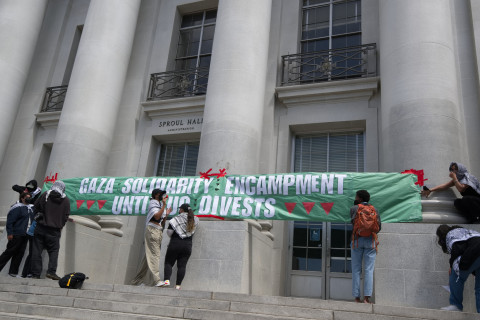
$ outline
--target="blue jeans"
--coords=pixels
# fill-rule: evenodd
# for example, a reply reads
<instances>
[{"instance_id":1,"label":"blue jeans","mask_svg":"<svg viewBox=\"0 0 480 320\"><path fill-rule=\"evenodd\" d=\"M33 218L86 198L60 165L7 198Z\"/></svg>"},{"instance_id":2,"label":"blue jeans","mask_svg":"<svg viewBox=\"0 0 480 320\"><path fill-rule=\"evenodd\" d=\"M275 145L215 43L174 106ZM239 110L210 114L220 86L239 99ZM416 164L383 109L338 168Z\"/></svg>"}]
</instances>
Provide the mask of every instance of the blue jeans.
<instances>
[{"instance_id":1,"label":"blue jeans","mask_svg":"<svg viewBox=\"0 0 480 320\"><path fill-rule=\"evenodd\" d=\"M477 313L480 313L480 256L473 263L468 270L460 270L460 275L457 275L455 271L452 270L449 278L450 294L450 304L457 306L461 310L463 310L463 296L464 284L470 274L471 274L474 270L476 274L475 279L475 289L476 305Z\"/></svg>"},{"instance_id":2,"label":"blue jeans","mask_svg":"<svg viewBox=\"0 0 480 320\"><path fill-rule=\"evenodd\" d=\"M372 237L358 237L358 248L357 245L357 238L351 247L352 249L351 255L352 263L352 293L354 297L360 297L360 282L362 270L362 258L364 261L364 266L365 270L364 279L364 296L372 296L373 288L373 274L376 255L375 242Z\"/></svg>"}]
</instances>

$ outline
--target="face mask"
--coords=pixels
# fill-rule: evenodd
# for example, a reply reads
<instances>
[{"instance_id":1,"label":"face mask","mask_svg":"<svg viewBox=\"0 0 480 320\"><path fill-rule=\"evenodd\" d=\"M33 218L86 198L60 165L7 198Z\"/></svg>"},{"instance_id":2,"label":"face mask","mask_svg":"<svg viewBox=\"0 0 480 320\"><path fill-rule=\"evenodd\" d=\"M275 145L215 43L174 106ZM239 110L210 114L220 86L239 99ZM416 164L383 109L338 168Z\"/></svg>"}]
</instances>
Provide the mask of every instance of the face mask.
<instances>
[{"instance_id":1,"label":"face mask","mask_svg":"<svg viewBox=\"0 0 480 320\"><path fill-rule=\"evenodd\" d=\"M358 200L354 200L354 205L357 205L361 203L362 202Z\"/></svg>"}]
</instances>

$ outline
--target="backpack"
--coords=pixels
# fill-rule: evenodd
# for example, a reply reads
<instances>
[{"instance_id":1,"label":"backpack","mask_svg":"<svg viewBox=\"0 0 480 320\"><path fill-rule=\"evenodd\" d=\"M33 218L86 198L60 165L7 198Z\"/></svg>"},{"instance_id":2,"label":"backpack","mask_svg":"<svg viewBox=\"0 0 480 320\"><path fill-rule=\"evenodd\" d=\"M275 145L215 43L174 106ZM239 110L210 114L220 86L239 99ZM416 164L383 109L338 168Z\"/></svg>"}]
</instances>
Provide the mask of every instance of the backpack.
<instances>
[{"instance_id":1,"label":"backpack","mask_svg":"<svg viewBox=\"0 0 480 320\"><path fill-rule=\"evenodd\" d=\"M353 224L352 241L353 243L356 238L357 240L357 248L358 246L358 237L366 237L373 236L376 245L378 245L377 233L379 232L378 216L377 212L373 206L369 204L358 204L358 208L356 216Z\"/></svg>"},{"instance_id":2,"label":"backpack","mask_svg":"<svg viewBox=\"0 0 480 320\"><path fill-rule=\"evenodd\" d=\"M67 274L59 280L59 286L62 288L76 289L80 289L82 287L84 280L88 279L85 274L78 272L75 272Z\"/></svg>"}]
</instances>

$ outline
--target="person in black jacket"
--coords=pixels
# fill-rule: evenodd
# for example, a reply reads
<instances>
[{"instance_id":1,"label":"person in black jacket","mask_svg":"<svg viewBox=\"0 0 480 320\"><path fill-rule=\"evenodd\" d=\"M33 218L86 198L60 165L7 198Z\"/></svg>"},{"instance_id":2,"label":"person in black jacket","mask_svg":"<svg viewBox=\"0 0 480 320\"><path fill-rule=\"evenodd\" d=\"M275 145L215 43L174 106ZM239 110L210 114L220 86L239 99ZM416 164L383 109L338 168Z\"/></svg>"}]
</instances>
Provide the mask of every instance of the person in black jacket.
<instances>
[{"instance_id":1,"label":"person in black jacket","mask_svg":"<svg viewBox=\"0 0 480 320\"><path fill-rule=\"evenodd\" d=\"M450 264L449 276L450 296L450 305L441 309L443 310L454 311L463 311L463 294L464 284L471 272L475 275L475 286L476 308L478 313L480 313L480 233L475 231L466 229L459 226L440 225L437 229L436 233L438 238L438 243L444 252L451 255L449 262Z\"/></svg>"},{"instance_id":2,"label":"person in black jacket","mask_svg":"<svg viewBox=\"0 0 480 320\"><path fill-rule=\"evenodd\" d=\"M9 270L9 275L15 277L17 276L19 267L21 263L28 241L26 233L31 209L28 205L30 194L29 192L22 192L19 197L19 202L15 203L10 209L7 215L7 219L6 226L8 243L5 251L0 256L0 269L1 271L11 258L11 262Z\"/></svg>"},{"instance_id":3,"label":"person in black jacket","mask_svg":"<svg viewBox=\"0 0 480 320\"><path fill-rule=\"evenodd\" d=\"M42 270L42 259L41 255L43 250L46 249L49 256L49 262L46 277L55 280L61 279L56 273L60 243L61 232L68 219L70 212L70 202L65 193L65 185L62 181L57 180L48 191L41 195L34 205L36 212L42 216L39 220L37 217L37 225L34 234L32 255L31 262L31 266L32 278L39 278Z\"/></svg>"}]
</instances>

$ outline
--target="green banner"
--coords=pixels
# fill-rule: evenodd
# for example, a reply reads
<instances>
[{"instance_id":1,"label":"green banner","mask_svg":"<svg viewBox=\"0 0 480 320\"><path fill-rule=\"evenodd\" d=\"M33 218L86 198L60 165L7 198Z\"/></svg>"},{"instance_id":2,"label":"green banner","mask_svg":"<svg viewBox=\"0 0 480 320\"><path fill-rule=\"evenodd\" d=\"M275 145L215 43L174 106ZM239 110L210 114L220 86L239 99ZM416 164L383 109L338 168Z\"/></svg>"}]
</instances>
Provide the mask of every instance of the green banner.
<instances>
[{"instance_id":1,"label":"green banner","mask_svg":"<svg viewBox=\"0 0 480 320\"><path fill-rule=\"evenodd\" d=\"M175 214L182 203L189 203L197 216L208 215L220 218L249 219L325 221L332 222L350 222L349 210L353 203L356 190L365 189L371 194L370 202L379 210L382 222L413 222L422 220L419 187L415 184L418 178L412 174L387 173L311 173L274 174L268 175L230 175L219 178L208 179L197 177L97 177L62 179L66 186L66 193L71 203L71 213L75 215L146 215L150 195L153 189L158 188L166 191L169 196L167 206L172 207ZM51 183L45 183L44 191L50 188Z\"/></svg>"}]
</instances>

